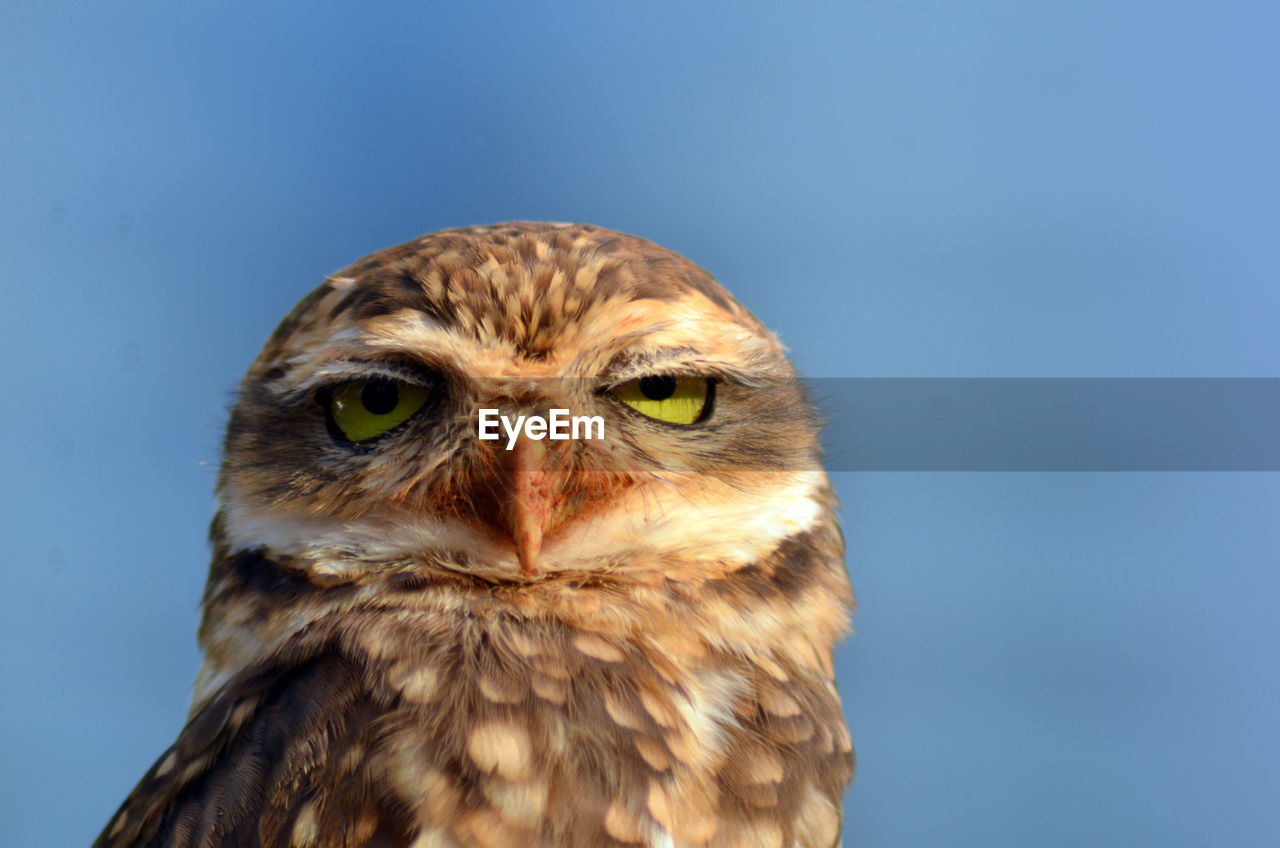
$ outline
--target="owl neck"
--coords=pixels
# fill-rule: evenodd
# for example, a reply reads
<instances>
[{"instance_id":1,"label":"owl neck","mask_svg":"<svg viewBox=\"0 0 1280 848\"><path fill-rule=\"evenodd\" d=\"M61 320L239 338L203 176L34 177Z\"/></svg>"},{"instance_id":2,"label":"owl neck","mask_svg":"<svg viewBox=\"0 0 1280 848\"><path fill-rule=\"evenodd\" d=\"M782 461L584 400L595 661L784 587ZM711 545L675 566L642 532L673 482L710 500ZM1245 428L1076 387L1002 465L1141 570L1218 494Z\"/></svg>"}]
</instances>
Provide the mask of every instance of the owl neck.
<instances>
[{"instance_id":1,"label":"owl neck","mask_svg":"<svg viewBox=\"0 0 1280 848\"><path fill-rule=\"evenodd\" d=\"M304 656L303 643L357 644L367 656L393 659L400 645L456 640L461 632L497 630L586 634L603 640L605 655L626 646L639 646L656 661L694 668L710 651L799 666L829 678L832 645L844 632L852 599L842 561L842 542L833 516L827 515L808 530L781 541L774 550L754 563L732 568L674 560L651 569L602 573L561 574L541 582L499 584L420 564L367 563L326 568L260 548L232 551L213 526L214 550L199 637L206 658L196 682L193 711L234 677L277 662L281 656Z\"/></svg>"}]
</instances>

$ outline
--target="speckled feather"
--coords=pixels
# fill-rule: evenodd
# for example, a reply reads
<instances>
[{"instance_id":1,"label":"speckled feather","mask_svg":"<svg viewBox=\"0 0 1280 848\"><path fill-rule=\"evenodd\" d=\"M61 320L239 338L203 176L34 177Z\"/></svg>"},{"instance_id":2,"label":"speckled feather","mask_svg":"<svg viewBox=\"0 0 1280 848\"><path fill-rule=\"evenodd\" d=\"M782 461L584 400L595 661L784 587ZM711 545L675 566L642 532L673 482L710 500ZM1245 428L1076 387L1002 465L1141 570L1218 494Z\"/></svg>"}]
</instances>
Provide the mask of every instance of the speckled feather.
<instances>
[{"instance_id":1,"label":"speckled feather","mask_svg":"<svg viewBox=\"0 0 1280 848\"><path fill-rule=\"evenodd\" d=\"M438 233L369 257L330 278L287 316L248 373L228 430L201 639L206 654L188 724L107 825L98 846L459 846L833 846L839 840L841 796L854 762L833 678L831 655L852 603L830 488L818 463L814 421L779 343L701 268L642 239L588 226L519 223ZM389 369L420 374L435 390L429 409L368 447L340 443L331 436L315 396L334 381ZM483 402L520 411L564 405L606 416L605 442L545 443L532 455L476 441L474 411ZM632 415L600 390L646 372L715 376L715 415L703 426L676 429ZM532 491L542 504L534 570L520 567L511 504Z\"/></svg>"}]
</instances>

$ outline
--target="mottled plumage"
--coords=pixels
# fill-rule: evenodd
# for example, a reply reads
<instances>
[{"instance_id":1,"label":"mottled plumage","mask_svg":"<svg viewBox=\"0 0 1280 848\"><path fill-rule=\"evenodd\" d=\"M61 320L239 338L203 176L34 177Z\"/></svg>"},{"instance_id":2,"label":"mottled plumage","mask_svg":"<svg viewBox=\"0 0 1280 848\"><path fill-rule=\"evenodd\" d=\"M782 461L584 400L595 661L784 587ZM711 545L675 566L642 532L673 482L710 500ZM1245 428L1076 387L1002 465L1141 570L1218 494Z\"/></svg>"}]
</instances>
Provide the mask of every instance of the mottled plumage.
<instances>
[{"instance_id":1,"label":"mottled plumage","mask_svg":"<svg viewBox=\"0 0 1280 848\"><path fill-rule=\"evenodd\" d=\"M188 724L107 825L99 846L484 846L831 846L838 842L841 797L854 763L832 675L831 648L845 629L851 601L831 490L819 463L813 417L778 341L704 271L677 255L638 238L588 226L518 223L437 233L362 259L309 294L279 326L246 377L228 428L200 641L205 653ZM422 387L423 407L382 437L348 440L334 427L333 387L391 380ZM604 416L604 440L485 442L476 438L476 410L484 405L524 413L562 407ZM686 427L647 418L609 394L618 384L655 374L706 378L704 416Z\"/></svg>"}]
</instances>

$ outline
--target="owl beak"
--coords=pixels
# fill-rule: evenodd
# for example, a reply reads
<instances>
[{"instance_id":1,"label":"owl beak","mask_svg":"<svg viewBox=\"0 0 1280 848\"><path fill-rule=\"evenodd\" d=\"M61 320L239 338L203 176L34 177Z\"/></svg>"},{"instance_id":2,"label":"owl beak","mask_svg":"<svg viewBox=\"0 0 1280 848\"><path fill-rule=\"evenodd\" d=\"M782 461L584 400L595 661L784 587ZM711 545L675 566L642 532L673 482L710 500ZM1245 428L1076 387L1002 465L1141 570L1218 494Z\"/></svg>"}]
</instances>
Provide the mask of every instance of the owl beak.
<instances>
[{"instance_id":1,"label":"owl beak","mask_svg":"<svg viewBox=\"0 0 1280 848\"><path fill-rule=\"evenodd\" d=\"M578 444L567 441L534 440L521 433L508 451L506 444L493 445L490 451L478 456L480 472L459 496L468 506L475 519L513 546L521 574L526 578L537 577L543 570L540 560L545 541L570 523L605 509L621 491L636 483L633 475L606 471L595 467L599 463Z\"/></svg>"},{"instance_id":2,"label":"owl beak","mask_svg":"<svg viewBox=\"0 0 1280 848\"><path fill-rule=\"evenodd\" d=\"M509 486L507 503L504 508L506 528L515 546L522 575L532 577L539 573L538 559L542 546L544 533L552 523L558 521L564 493L561 478L569 475L548 470L547 443L520 437L512 450L508 463Z\"/></svg>"},{"instance_id":3,"label":"owl beak","mask_svg":"<svg viewBox=\"0 0 1280 848\"><path fill-rule=\"evenodd\" d=\"M547 472L543 468L545 451L543 443L520 437L514 446L508 470L510 480L509 497L505 516L507 528L516 547L518 561L523 575L529 578L538 574L537 557L541 550L543 533L549 508Z\"/></svg>"}]
</instances>

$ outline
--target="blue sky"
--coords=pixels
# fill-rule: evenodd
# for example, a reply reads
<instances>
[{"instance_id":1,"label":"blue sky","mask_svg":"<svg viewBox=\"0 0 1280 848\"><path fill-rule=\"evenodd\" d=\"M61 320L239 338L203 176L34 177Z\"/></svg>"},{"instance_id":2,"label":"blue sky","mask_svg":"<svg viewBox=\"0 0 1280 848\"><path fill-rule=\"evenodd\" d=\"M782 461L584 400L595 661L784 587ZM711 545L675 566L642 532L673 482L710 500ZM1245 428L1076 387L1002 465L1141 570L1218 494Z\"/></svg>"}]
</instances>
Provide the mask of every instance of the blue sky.
<instances>
[{"instance_id":1,"label":"blue sky","mask_svg":"<svg viewBox=\"0 0 1280 848\"><path fill-rule=\"evenodd\" d=\"M523 218L588 221L653 238L709 268L787 342L803 371L815 377L1276 377L1280 116L1275 107L1277 9L1261 2L968 2L537 4L125 3L10 2L0 32L3 187L0 200L10 390L0 426L10 456L0 512L7 552L0 662L7 684L0 711L0 843L27 846L86 844L181 725L198 657L193 643L220 430L235 383L283 312L323 277L358 256L440 227ZM861 766L846 809L849 846L1276 845L1277 677L1277 477L1261 473L883 473L839 473L854 584L861 598L856 637L840 648L840 677Z\"/></svg>"}]
</instances>

